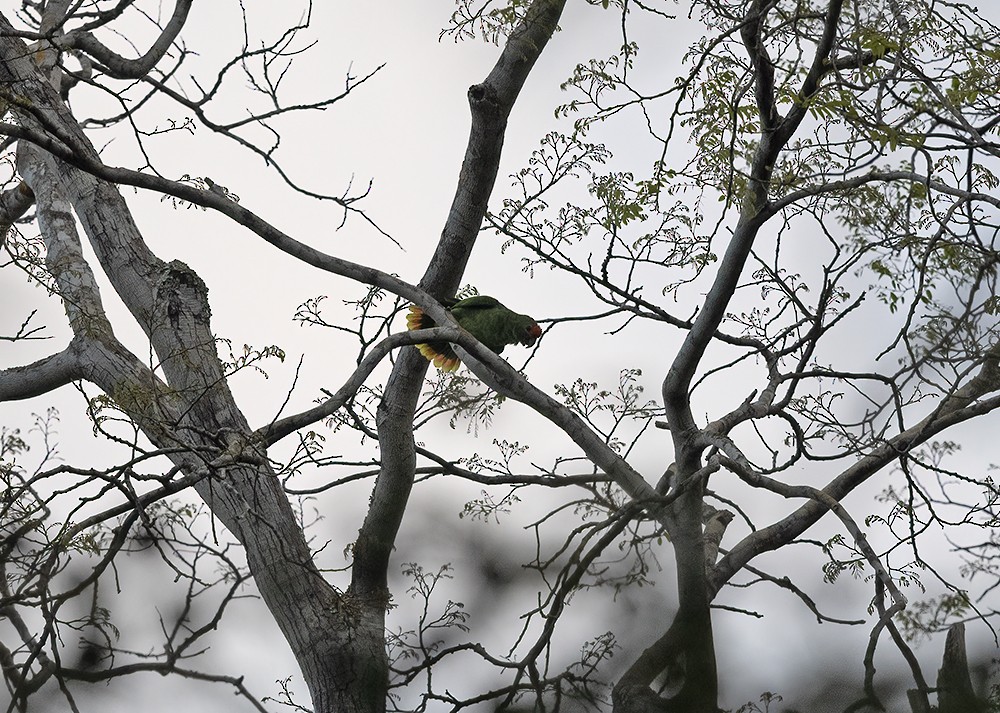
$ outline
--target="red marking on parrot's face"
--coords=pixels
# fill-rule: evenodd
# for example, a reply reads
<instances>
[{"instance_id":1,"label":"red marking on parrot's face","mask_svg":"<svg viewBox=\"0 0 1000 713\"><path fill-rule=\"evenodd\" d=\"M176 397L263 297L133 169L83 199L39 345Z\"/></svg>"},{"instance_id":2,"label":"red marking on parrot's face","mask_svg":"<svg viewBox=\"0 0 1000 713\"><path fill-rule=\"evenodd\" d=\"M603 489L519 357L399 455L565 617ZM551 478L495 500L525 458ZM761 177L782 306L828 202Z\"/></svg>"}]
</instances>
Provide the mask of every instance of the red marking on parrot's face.
<instances>
[{"instance_id":1,"label":"red marking on parrot's face","mask_svg":"<svg viewBox=\"0 0 1000 713\"><path fill-rule=\"evenodd\" d=\"M536 323L532 323L527 329L524 335L520 341L522 345L529 347L533 346L542 333L541 327Z\"/></svg>"}]
</instances>

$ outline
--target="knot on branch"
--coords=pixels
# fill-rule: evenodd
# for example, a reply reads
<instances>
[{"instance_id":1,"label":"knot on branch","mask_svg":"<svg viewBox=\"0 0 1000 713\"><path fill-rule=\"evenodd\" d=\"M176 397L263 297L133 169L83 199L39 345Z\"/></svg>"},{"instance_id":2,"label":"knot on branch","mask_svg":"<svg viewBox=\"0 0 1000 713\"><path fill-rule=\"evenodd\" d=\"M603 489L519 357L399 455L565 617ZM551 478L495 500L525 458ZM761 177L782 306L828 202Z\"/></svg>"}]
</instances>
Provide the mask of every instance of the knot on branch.
<instances>
[{"instance_id":1,"label":"knot on branch","mask_svg":"<svg viewBox=\"0 0 1000 713\"><path fill-rule=\"evenodd\" d=\"M171 326L175 328L179 326L182 312L186 311L199 321L207 322L211 315L207 294L208 290L204 282L191 268L181 261L174 260L167 264L157 287L157 299L164 306Z\"/></svg>"},{"instance_id":2,"label":"knot on branch","mask_svg":"<svg viewBox=\"0 0 1000 713\"><path fill-rule=\"evenodd\" d=\"M468 91L468 97L473 113L483 115L496 116L501 114L501 109L500 100L494 87L487 83L482 83L471 86Z\"/></svg>"}]
</instances>

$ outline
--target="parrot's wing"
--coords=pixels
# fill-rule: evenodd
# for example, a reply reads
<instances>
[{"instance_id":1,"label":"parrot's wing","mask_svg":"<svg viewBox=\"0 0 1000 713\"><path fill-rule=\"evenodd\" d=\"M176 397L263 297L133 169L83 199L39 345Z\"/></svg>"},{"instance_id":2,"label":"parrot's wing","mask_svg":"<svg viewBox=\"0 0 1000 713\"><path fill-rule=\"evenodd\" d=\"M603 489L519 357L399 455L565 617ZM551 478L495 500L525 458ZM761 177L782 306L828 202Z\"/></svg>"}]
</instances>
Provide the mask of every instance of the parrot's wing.
<instances>
[{"instance_id":1,"label":"parrot's wing","mask_svg":"<svg viewBox=\"0 0 1000 713\"><path fill-rule=\"evenodd\" d=\"M453 310L478 309L490 309L502 306L498 300L492 297L484 295L476 295L459 301L450 308Z\"/></svg>"},{"instance_id":2,"label":"parrot's wing","mask_svg":"<svg viewBox=\"0 0 1000 713\"><path fill-rule=\"evenodd\" d=\"M519 344L532 347L542 331L532 318L510 311L495 298L485 295L476 295L460 300L442 300L453 316L463 328L495 353L501 354L507 344ZM437 341L417 345L420 352L438 368L447 371L455 371L460 363L460 356L449 342ZM434 327L435 323L418 305L410 306L407 325L412 330Z\"/></svg>"}]
</instances>

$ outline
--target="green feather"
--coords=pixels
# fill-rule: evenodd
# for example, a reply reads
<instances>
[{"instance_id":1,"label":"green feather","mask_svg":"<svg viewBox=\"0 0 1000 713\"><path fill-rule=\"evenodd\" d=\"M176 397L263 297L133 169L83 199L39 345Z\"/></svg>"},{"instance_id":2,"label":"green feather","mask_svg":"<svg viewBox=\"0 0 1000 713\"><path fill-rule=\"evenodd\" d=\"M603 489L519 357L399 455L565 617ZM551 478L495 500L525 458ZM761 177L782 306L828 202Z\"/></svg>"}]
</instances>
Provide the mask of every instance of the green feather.
<instances>
[{"instance_id":1,"label":"green feather","mask_svg":"<svg viewBox=\"0 0 1000 713\"><path fill-rule=\"evenodd\" d=\"M542 330L530 316L513 312L491 296L478 295L455 302L449 306L449 310L461 327L494 352L500 354L507 345L519 343L526 346L533 346ZM418 346L422 354L440 368L450 371L457 369L459 361L449 343L435 342ZM433 321L414 305L408 318L409 329L417 329L435 326Z\"/></svg>"}]
</instances>

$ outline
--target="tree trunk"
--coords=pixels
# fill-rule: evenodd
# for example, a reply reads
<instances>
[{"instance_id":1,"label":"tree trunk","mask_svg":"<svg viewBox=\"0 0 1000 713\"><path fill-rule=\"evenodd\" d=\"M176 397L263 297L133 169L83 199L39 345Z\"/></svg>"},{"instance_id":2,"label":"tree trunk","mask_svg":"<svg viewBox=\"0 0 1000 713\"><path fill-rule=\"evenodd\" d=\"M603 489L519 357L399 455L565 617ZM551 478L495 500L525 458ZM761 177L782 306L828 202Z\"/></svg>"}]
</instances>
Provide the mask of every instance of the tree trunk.
<instances>
[{"instance_id":1,"label":"tree trunk","mask_svg":"<svg viewBox=\"0 0 1000 713\"><path fill-rule=\"evenodd\" d=\"M252 430L233 400L215 346L205 285L194 271L179 261L165 262L149 251L118 188L66 164L24 141L18 147L18 168L35 194L46 240L50 269L58 282L74 334L74 354L82 375L111 397L159 448L187 447L188 451L170 456L185 473L205 473L196 488L215 516L242 544L258 590L288 642L300 666L317 712L370 712L384 709L388 672L382 622L384 602L356 602L337 593L316 569L299 523L277 478L262 455L248 446ZM10 24L0 14L0 86L20 101L15 111L22 123L37 130L58 128L61 139L79 153L96 158L96 151L48 81L43 77L23 42L10 34ZM165 383L117 341L103 313L92 272L82 256L70 207L81 223L104 270L119 296L145 331L155 352Z\"/></svg>"},{"instance_id":2,"label":"tree trunk","mask_svg":"<svg viewBox=\"0 0 1000 713\"><path fill-rule=\"evenodd\" d=\"M951 626L947 634L941 668L939 670L937 682L938 690L938 713L979 713L985 710L985 706L977 698L972 687L966 651L964 623L957 623Z\"/></svg>"},{"instance_id":3,"label":"tree trunk","mask_svg":"<svg viewBox=\"0 0 1000 713\"><path fill-rule=\"evenodd\" d=\"M693 488L672 503L670 515L670 532L677 570L679 605L669 628L661 638L643 652L617 683L612 692L615 713L647 713L653 711L665 713L718 713L717 699L718 689L716 664L705 562L705 551L701 520L702 498L700 491ZM678 690L659 695L651 688L655 681L663 679L678 683Z\"/></svg>"}]
</instances>

